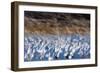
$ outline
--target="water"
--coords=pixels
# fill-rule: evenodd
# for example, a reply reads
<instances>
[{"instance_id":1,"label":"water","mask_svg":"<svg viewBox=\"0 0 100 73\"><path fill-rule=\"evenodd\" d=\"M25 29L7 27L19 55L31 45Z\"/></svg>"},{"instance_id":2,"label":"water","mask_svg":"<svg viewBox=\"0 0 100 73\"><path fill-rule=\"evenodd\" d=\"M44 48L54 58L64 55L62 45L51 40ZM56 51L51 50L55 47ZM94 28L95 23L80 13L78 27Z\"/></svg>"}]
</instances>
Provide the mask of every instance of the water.
<instances>
[{"instance_id":1,"label":"water","mask_svg":"<svg viewBox=\"0 0 100 73\"><path fill-rule=\"evenodd\" d=\"M90 36L86 34L87 35L72 34L74 35L58 35L60 36L56 35L36 35L32 34L34 35L29 35L25 34L24 41L24 60L25 62L32 61L46 61L51 60L49 61L56 60L62 60L77 59L85 59L90 58Z\"/></svg>"}]
</instances>

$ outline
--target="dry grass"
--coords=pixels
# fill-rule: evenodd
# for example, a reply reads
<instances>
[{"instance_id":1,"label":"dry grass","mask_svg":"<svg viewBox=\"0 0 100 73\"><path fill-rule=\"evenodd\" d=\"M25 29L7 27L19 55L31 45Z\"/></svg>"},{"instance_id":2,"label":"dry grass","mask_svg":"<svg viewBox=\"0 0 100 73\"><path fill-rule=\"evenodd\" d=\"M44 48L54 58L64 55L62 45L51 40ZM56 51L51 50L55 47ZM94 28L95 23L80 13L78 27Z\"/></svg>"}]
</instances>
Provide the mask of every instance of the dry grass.
<instances>
[{"instance_id":1,"label":"dry grass","mask_svg":"<svg viewBox=\"0 0 100 73\"><path fill-rule=\"evenodd\" d=\"M89 34L90 30L90 26L89 28L90 23L89 20L87 20L83 18L79 20L80 19L77 19L69 17L66 18L66 22L65 20L58 21L56 18L50 19L38 19L27 17L25 15L24 21L25 19L25 32L39 34ZM71 21L68 21L69 20Z\"/></svg>"}]
</instances>

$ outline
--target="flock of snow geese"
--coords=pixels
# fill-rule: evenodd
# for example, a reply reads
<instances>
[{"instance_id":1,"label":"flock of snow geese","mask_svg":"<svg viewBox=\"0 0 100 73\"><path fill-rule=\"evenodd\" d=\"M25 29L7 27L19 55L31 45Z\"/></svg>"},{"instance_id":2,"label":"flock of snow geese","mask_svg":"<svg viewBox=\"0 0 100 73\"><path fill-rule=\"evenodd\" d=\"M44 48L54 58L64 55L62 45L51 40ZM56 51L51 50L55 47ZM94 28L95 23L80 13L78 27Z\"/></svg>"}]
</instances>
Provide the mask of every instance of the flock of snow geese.
<instances>
[{"instance_id":1,"label":"flock of snow geese","mask_svg":"<svg viewBox=\"0 0 100 73\"><path fill-rule=\"evenodd\" d=\"M79 59L83 59L90 58L90 36L88 35L82 35L75 34L71 35L58 35L60 36L56 35L28 35L24 37L24 60L25 62L32 61L45 61L60 60L66 60Z\"/></svg>"}]
</instances>

